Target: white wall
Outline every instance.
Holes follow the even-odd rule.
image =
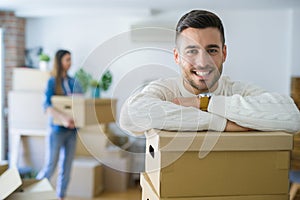
[[[296,73],[300,62],[296,56],[296,46],[291,47],[295,40],[299,45],[299,40],[295,34],[299,35],[299,10],[296,12],[290,9],[270,9],[240,10],[215,10],[223,20],[226,32],[226,39],[228,47],[228,56],[225,66],[225,74],[229,75],[236,80],[243,80],[257,84],[271,91],[289,94],[289,86],[291,73]],[[110,58],[106,54],[117,53],[123,46],[117,43],[110,43],[108,39],[130,30],[130,25],[140,20],[138,18],[120,17],[99,17],[89,16],[85,17],[81,16],[66,17],[60,17],[39,18],[28,19],[26,27],[26,47],[33,47],[41,45],[53,57],[54,52],[59,48],[66,48],[71,50],[73,54],[73,72],[83,65],[93,66],[85,60],[94,49],[100,45],[102,49],[106,45],[107,51],[101,50],[101,55],[98,55],[99,67],[108,63],[106,59]],[[139,85],[150,79],[157,77],[164,77],[170,74],[174,75],[178,71],[177,67],[174,63],[172,54],[167,51],[172,51],[173,43],[164,43],[160,44],[165,51],[160,52],[152,50],[130,53],[122,56],[109,65],[114,74],[114,84],[111,91],[106,94],[119,98],[122,103],[125,97],[134,89]],[[176,21],[186,11],[177,11],[172,14],[173,19],[162,18],[161,20]],[[120,87],[120,83],[130,83],[126,92],[126,88],[120,90],[116,86]],[[160,74],[159,72],[159,65],[167,66]],[[140,68],[147,69],[143,75]],[[94,65],[91,70],[93,71],[98,65]],[[124,82],[124,77],[129,78],[127,82]],[[157,67],[150,68],[151,63]],[[99,76],[99,71],[94,74]],[[132,75],[126,75],[130,71]],[[137,73],[133,77],[132,73]],[[144,46],[140,44],[136,46]],[[292,33],[294,34],[291,40]]]
[[[247,81],[260,85],[269,90],[286,94],[289,94],[290,88],[289,88],[291,68],[289,61],[290,57],[289,53],[290,45],[289,41],[291,32],[291,11],[287,9],[285,10],[244,10],[242,11],[236,10],[229,12],[223,12],[219,14],[223,19],[225,26],[228,51],[228,58],[225,64],[225,72],[223,73],[230,75],[233,79]]]
[[[292,29],[291,46],[292,44],[291,53],[291,62],[292,72],[292,76],[300,76],[300,61],[299,57],[300,39],[300,9],[298,8],[293,10],[293,14]]]
[[[26,48],[32,48],[38,46],[42,46],[45,52],[50,54],[52,59],[56,51],[60,48],[69,49],[72,53],[72,58],[74,67],[73,71],[81,66],[86,58],[92,50],[105,41],[116,35],[129,30],[130,22],[134,19],[124,18],[114,18],[99,16],[98,17],[90,16],[85,17],[81,16],[61,16],[57,17],[31,18],[26,20]]]

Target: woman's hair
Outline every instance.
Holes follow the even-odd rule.
[[[176,42],[181,32],[186,29],[191,27],[192,28],[204,29],[205,28],[212,27],[216,28],[220,31],[221,35],[221,39],[223,46],[225,43],[225,39],[224,28],[221,19],[215,14],[211,12],[204,10],[192,10],[181,17],[181,18],[178,22],[176,28]]]
[[[64,92],[62,86],[62,77],[63,73],[62,58],[67,54],[72,54],[69,51],[65,50],[58,50],[55,55],[53,70],[52,69],[51,75],[55,77],[55,95],[64,95]]]

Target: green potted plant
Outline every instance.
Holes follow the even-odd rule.
[[[88,73],[82,68],[81,68],[75,73],[75,77],[76,81],[79,81],[84,93],[86,93],[90,86],[90,83],[92,79],[92,76]]]
[[[112,75],[110,71],[106,71],[102,76],[100,80],[98,81],[94,79],[93,78],[90,82],[90,85],[92,89],[92,97],[99,98],[100,96],[101,90],[106,91],[108,90],[111,85],[112,81]]]
[[[50,58],[47,54],[43,53],[42,52],[39,56],[39,66],[40,70],[45,71],[49,70],[48,69],[48,64],[50,60]]]
[[[106,91],[108,90],[112,83],[112,75],[110,71],[109,70],[104,73],[99,81],[95,79],[91,78],[93,77],[83,69],[81,68],[75,73],[75,77],[80,83],[82,87],[84,92],[87,92],[89,88],[90,89],[91,95],[92,97],[99,98],[100,96],[101,90]]]

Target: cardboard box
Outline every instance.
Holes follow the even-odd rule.
[[[57,199],[56,196],[55,192],[47,179],[37,180],[30,179],[26,180],[27,179],[21,180],[21,179],[17,169],[15,168],[13,169],[9,169],[4,172],[0,177],[0,199],[15,200],[41,200],[39,199],[48,200],[52,200]]]
[[[180,198],[180,197],[169,198],[159,197],[155,191],[155,189],[148,176],[144,173],[142,173],[140,178],[140,182],[142,189],[142,200],[288,200],[289,196],[287,194],[279,195],[259,195],[239,196],[228,196],[198,197],[188,197],[190,198],[184,197]]]
[[[13,71],[12,84],[12,88],[13,90],[22,91],[37,91],[44,92],[47,82],[50,77],[50,73],[45,71],[41,71],[37,69],[23,68],[14,68]]]
[[[295,134],[294,133],[293,142],[293,150],[300,150],[300,132],[299,132]]]
[[[58,110],[74,118],[75,123],[77,127],[82,127],[86,126],[91,125],[114,122],[116,117],[115,115],[116,99],[108,99],[100,98],[96,99],[90,98],[88,99],[81,96],[68,97],[64,96],[52,96],[52,102],[53,106]],[[63,123],[58,119],[54,119],[54,123],[60,125]]]
[[[291,169],[294,170],[300,170],[300,134],[299,132],[295,134],[294,133],[293,142],[293,147],[291,159]]]
[[[96,153],[102,154],[106,149],[107,143],[108,140],[106,136],[102,131],[104,131],[104,126],[98,125],[94,125],[92,126],[88,126],[78,129],[78,135],[75,155],[78,156],[90,156],[90,157]]]
[[[171,132],[155,130],[151,130],[146,135],[146,171],[157,192],[159,197],[177,197],[208,196],[263,195],[284,195],[288,194],[289,181],[288,176],[290,160],[290,151],[292,148],[293,139],[292,135],[281,132],[254,132],[232,133],[200,132],[196,133],[190,132]],[[209,153],[201,159],[199,156],[199,151],[203,143],[203,145],[201,153]]]
[[[98,125],[88,126],[78,129],[78,136],[76,148],[76,156],[93,156],[97,158],[101,158],[106,157],[112,158],[121,157],[124,153],[121,148],[111,143],[110,139],[111,139],[109,135],[108,134],[104,132],[107,128],[102,124]]]
[[[75,197],[92,198],[99,195],[103,190],[104,189],[103,180],[103,168],[101,164],[96,160],[94,158],[88,157],[77,157],[73,162],[70,182],[67,191],[67,195],[70,196]]]
[[[8,94],[8,105],[9,109],[8,111],[8,115],[9,129],[13,128],[36,129],[45,129],[47,126],[48,118],[46,114],[43,109],[43,105],[44,93],[42,92],[17,91],[10,91]]]
[[[4,173],[8,168],[8,161],[0,161],[0,175]]]
[[[114,192],[124,192],[127,190],[129,182],[129,174],[128,172],[130,168],[129,164],[130,164],[129,160],[125,157],[113,156],[111,157],[107,157],[102,159],[103,164],[105,165],[104,168],[104,189],[105,191]]]

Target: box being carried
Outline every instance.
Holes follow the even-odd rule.
[[[90,125],[93,125],[101,123],[109,123],[115,121],[116,105],[116,99],[92,98],[85,98],[82,96],[73,96],[75,97],[67,96],[53,96],[51,100],[53,107],[59,111],[64,113],[74,118],[75,123],[76,127],[82,127]],[[58,119],[54,118],[54,124],[62,125],[62,122]]]
[[[241,196],[245,196],[254,197],[262,195],[288,195],[289,180],[288,176],[290,160],[290,153],[293,143],[292,135],[281,132],[225,132],[221,133],[215,132],[171,132],[156,130],[150,130],[146,135],[146,171],[149,178],[158,197],[162,199],[166,197],[171,198],[202,197]]]

